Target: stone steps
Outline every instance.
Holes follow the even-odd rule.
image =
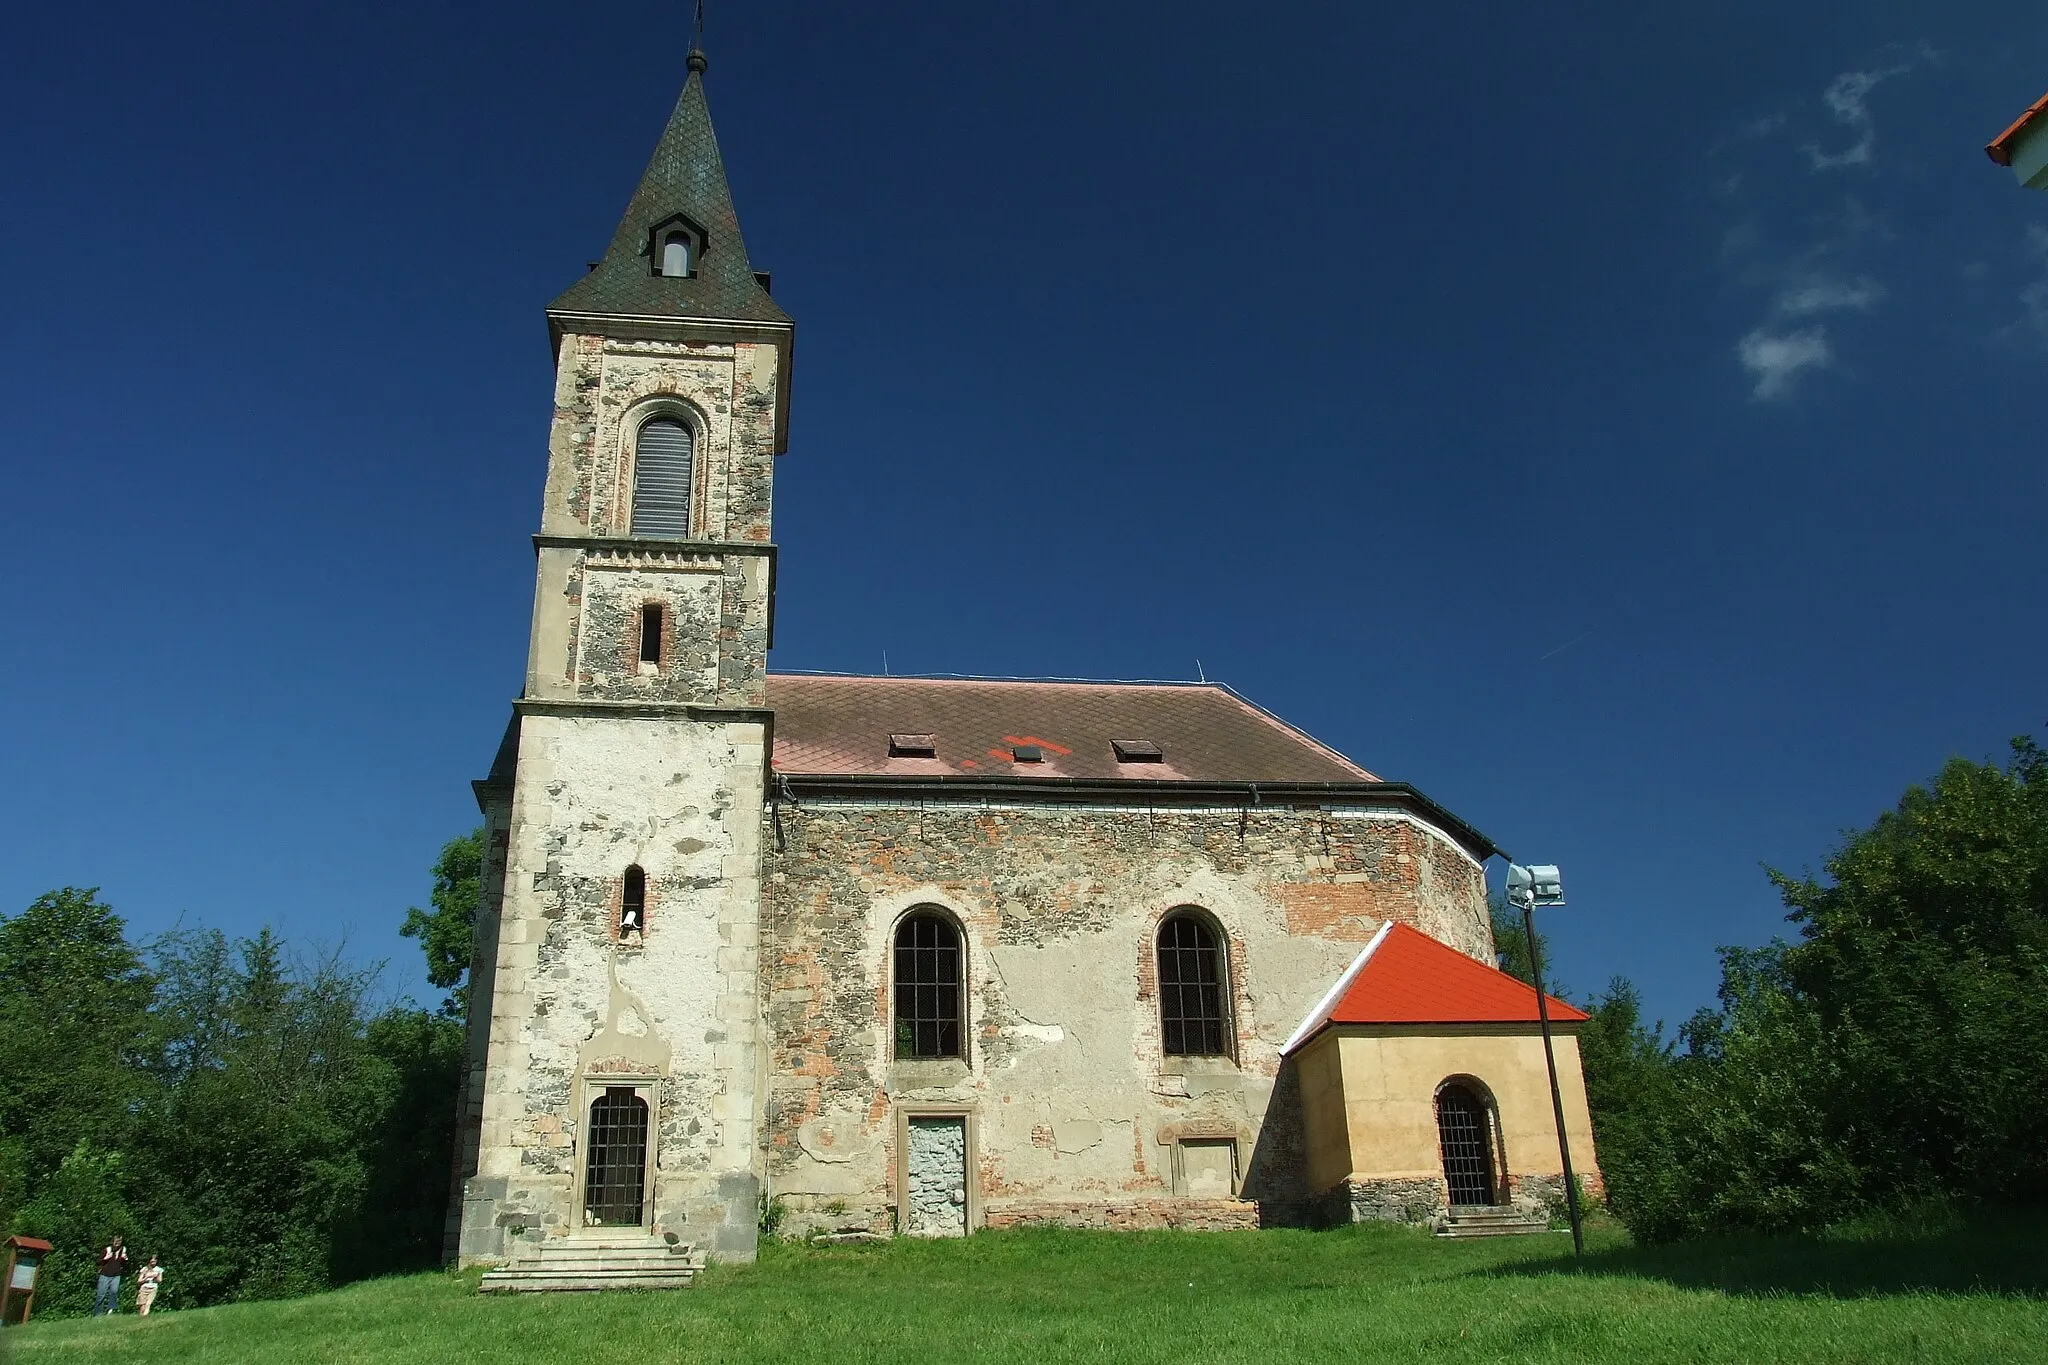
[[[1442,1237],[1461,1238],[1525,1235],[1550,1231],[1549,1220],[1545,1214],[1529,1212],[1514,1206],[1452,1206],[1435,1235]]]
[[[552,1238],[540,1244],[532,1254],[485,1273],[479,1289],[484,1292],[596,1291],[618,1289],[668,1289],[689,1287],[703,1262],[689,1243],[670,1243],[660,1238],[580,1237]]]

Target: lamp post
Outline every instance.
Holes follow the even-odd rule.
[[[1506,892],[1509,903],[1522,911],[1547,1067],[1575,1256],[1583,1255],[1583,1237],[1578,1193],[1570,1155],[1566,1124],[1543,983],[1537,938],[1533,926],[1533,908],[1564,905],[1560,872],[1555,865],[1525,866],[1509,863]]]

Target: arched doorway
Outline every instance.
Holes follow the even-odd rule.
[[[1467,1083],[1452,1081],[1441,1087],[1436,1096],[1436,1109],[1441,1155],[1451,1206],[1493,1205],[1496,1201],[1494,1164],[1491,1151],[1489,1105]]]
[[[589,1226],[640,1226],[644,1221],[644,1202],[649,1113],[647,1102],[631,1087],[611,1086],[590,1105],[584,1193],[585,1224]]]

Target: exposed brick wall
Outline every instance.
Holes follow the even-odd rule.
[[[986,1209],[982,1224],[991,1228],[1050,1226],[1119,1230],[1150,1230],[1171,1229],[1209,1231],[1257,1229],[1260,1225],[1260,1206],[1252,1201],[1174,1198],[1116,1202],[1020,1202]]]

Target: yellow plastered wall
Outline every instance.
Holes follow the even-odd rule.
[[[1337,1033],[1327,1030],[1310,1042],[1293,1060],[1300,1078],[1309,1187],[1318,1193],[1345,1179],[1352,1171],[1350,1138]]]
[[[1311,1179],[1319,1190],[1346,1176],[1360,1180],[1441,1176],[1441,1165],[1434,1102],[1437,1088],[1453,1076],[1476,1079],[1496,1103],[1508,1176],[1559,1176],[1562,1171],[1541,1036],[1533,1025],[1431,1032],[1355,1025],[1332,1028],[1300,1053]],[[1574,1169],[1584,1183],[1598,1187],[1598,1169],[1576,1037],[1559,1030],[1553,1036]],[[1323,1135],[1330,1121],[1317,1105],[1327,1106],[1331,1091],[1311,1080],[1311,1063],[1321,1072],[1329,1067],[1317,1054],[1335,1055],[1344,1117],[1344,1142]],[[1348,1159],[1348,1169],[1330,1174],[1336,1162]]]

